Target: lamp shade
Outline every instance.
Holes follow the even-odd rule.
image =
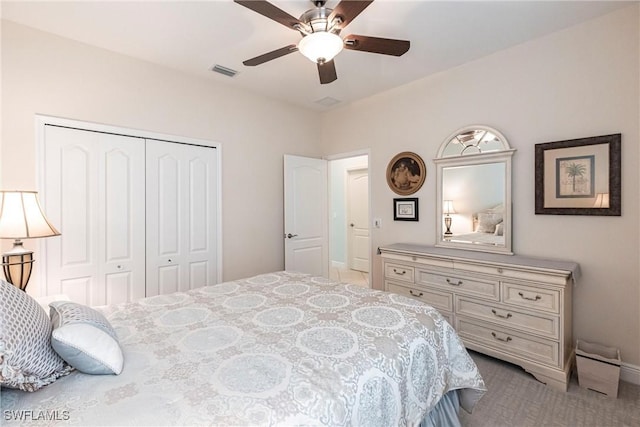
[[[19,239],[45,237],[61,235],[58,231],[47,219],[43,213],[37,198],[37,192],[31,191],[0,191],[0,238],[6,238]]]
[[[452,214],[456,213],[453,205],[453,201],[451,200],[444,200],[443,205],[443,213],[449,215],[447,214]]]
[[[324,31],[312,33],[302,38],[298,45],[298,49],[304,56],[317,63],[328,62],[333,59],[336,55],[342,51],[344,44],[343,40],[336,34],[329,32]]]

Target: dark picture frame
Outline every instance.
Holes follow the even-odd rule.
[[[388,165],[386,174],[387,182],[392,191],[402,196],[410,195],[418,191],[425,182],[427,170],[424,161],[416,153],[410,152],[401,152],[392,158]]]
[[[538,144],[535,145],[535,214],[621,216],[621,134],[607,135]]]
[[[419,209],[418,198],[394,198],[394,221],[419,221]]]

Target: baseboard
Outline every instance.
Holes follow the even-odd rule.
[[[640,385],[640,366],[628,364],[626,363],[622,363],[620,373],[620,380],[634,384]]]
[[[340,269],[342,270],[347,269],[346,263],[337,261],[331,261],[331,267],[334,268]]]

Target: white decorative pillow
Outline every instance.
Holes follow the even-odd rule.
[[[68,363],[79,371],[89,374],[120,374],[123,368],[124,358],[117,339],[117,335],[108,321],[101,313],[87,306],[67,301],[56,301],[49,304],[53,331],[51,339],[51,343],[56,352]]]
[[[476,231],[486,233],[494,233],[496,228],[497,224],[503,221],[503,214],[499,213],[480,212],[478,215],[478,227]]]
[[[51,346],[50,339],[52,326],[44,309],[30,296],[9,283],[0,280],[0,387],[15,388],[31,392],[51,383],[72,371],[72,368],[64,363]]]
[[[498,236],[502,236],[504,233],[504,224],[505,223],[501,222],[496,225],[494,235]]]

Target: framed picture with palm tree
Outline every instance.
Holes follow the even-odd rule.
[[[598,215],[621,216],[621,133],[601,136],[535,144],[535,214],[574,215]]]

